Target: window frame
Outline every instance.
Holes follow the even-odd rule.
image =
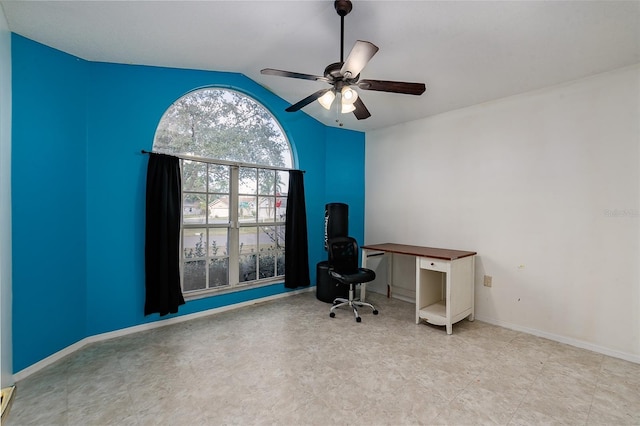
[[[286,224],[286,213],[283,220],[279,221],[274,210],[273,222],[261,222],[257,205],[255,222],[242,223],[238,220],[240,193],[239,183],[240,179],[240,168],[256,169],[256,178],[260,177],[260,171],[288,172],[296,169],[292,168],[296,160],[295,152],[281,124],[267,107],[252,96],[240,90],[226,87],[207,86],[195,89],[176,99],[165,111],[157,127],[153,145],[155,151],[158,133],[167,112],[178,102],[196,92],[203,90],[214,90],[230,92],[247,99],[261,107],[270,117],[271,125],[277,126],[287,148],[281,157],[285,167],[266,164],[255,164],[234,160],[203,157],[188,151],[181,152],[171,148],[171,143],[164,143],[156,152],[174,156],[180,159],[180,167],[182,180],[181,189],[180,240],[179,256],[181,290],[185,300],[190,300],[265,286],[284,281],[284,231]],[[185,190],[184,161],[206,163],[209,175],[209,165],[228,166],[229,176],[228,196],[229,218],[227,223],[210,223],[209,196],[217,194],[222,195],[219,191],[209,192],[209,185],[208,177],[205,190]],[[256,261],[255,279],[242,281],[240,275],[240,260],[243,255],[240,251],[241,228],[256,227],[255,249]],[[274,275],[260,279],[260,236],[263,226],[272,226],[276,241],[276,246],[273,250],[274,260]],[[204,223],[185,224],[185,193],[194,193],[205,197]],[[206,238],[201,243],[205,244],[204,256],[186,257],[185,252],[185,232],[189,229],[205,229]],[[185,290],[185,263],[204,261],[205,288]],[[227,252],[223,255],[211,255],[209,244],[210,229],[227,229]],[[227,280],[225,285],[210,286],[210,263],[212,259],[227,259]],[[278,195],[277,176],[274,182],[274,193],[265,196],[288,199],[288,178],[281,180],[287,188],[286,192]],[[255,196],[257,203],[265,194],[260,194],[260,187],[258,183]],[[278,231],[282,231],[282,242],[278,245]],[[282,271],[277,264],[281,256]]]
[[[255,222],[241,222],[238,217],[240,197],[244,195],[254,195],[258,199],[262,196],[273,196],[277,198],[288,199],[288,194],[278,194],[275,185],[273,194],[260,193],[259,184],[255,194],[240,193],[240,168],[255,169],[257,178],[262,170],[267,170],[277,172],[288,172],[296,169],[266,165],[218,160],[192,156],[171,154],[180,159],[180,171],[184,173],[183,163],[186,161],[225,166],[229,168],[229,223],[209,223],[185,224],[184,217],[184,204],[181,202],[180,235],[180,277],[182,293],[186,301],[209,296],[213,294],[222,294],[274,284],[284,280],[284,269],[279,271],[276,260],[275,268],[278,273],[271,277],[240,281],[240,267],[239,258],[244,255],[240,252],[240,229],[267,226],[286,226],[286,219],[279,222],[275,216],[272,222],[267,221],[261,222],[257,213]],[[204,257],[186,258],[184,250],[184,235],[185,229],[200,229],[198,228],[210,229],[228,229],[226,256],[209,255],[208,247]],[[205,261],[206,288],[184,291],[184,278],[185,262]],[[209,287],[209,260],[221,258],[228,258],[228,281],[226,285]],[[284,256],[284,240],[282,246],[275,249],[273,254]],[[184,180],[182,180],[181,191],[181,199],[184,200]],[[259,258],[258,256],[256,276],[259,276]],[[208,184],[206,194],[215,194],[218,192],[208,192]],[[209,244],[207,234],[206,247]],[[190,194],[196,191],[185,191]],[[258,243],[260,233],[258,230]],[[204,214],[208,217],[208,212]],[[255,254],[259,256],[259,251]]]

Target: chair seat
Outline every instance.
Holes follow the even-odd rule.
[[[372,270],[364,268],[359,268],[357,272],[349,274],[340,274],[332,270],[329,270],[330,275],[339,282],[346,285],[363,283],[371,281],[375,279],[375,272]]]

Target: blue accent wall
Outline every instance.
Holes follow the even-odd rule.
[[[13,329],[14,370],[18,371],[85,337],[85,298],[87,290],[86,242],[86,88],[88,64],[74,57],[29,41],[14,34],[12,38],[12,89],[13,95],[12,118],[12,211]]]
[[[283,127],[295,152],[296,168],[305,170],[305,184],[311,280],[315,284],[315,264],[327,258],[323,246],[324,205],[329,202],[346,202],[350,208],[350,229],[360,241],[364,232],[364,134],[325,126],[303,113],[285,113],[288,103],[241,74],[87,62],[14,34],[12,38],[13,94],[12,182],[13,200],[14,371],[19,371],[86,337],[171,317],[144,316],[144,218],[145,180],[148,157],[140,153],[140,149],[151,150],[156,127],[163,113],[176,99],[196,88],[211,86],[232,88],[251,96],[270,110]],[[287,292],[283,283],[190,301],[180,307],[178,316]]]

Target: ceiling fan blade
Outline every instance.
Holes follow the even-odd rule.
[[[387,92],[407,94],[416,95],[420,95],[425,92],[426,88],[425,84],[421,83],[415,83],[379,80],[362,80],[357,83],[358,87],[364,90],[382,91]]]
[[[261,69],[261,74],[277,76],[294,78],[310,80],[316,81],[320,81],[329,82],[330,80],[326,77],[300,73],[281,70],[269,68]]]
[[[360,120],[365,119],[371,116],[370,112],[368,110],[364,104],[360,97],[358,97],[354,103],[355,109],[353,112],[357,119]]]
[[[341,69],[341,74],[347,78],[355,78],[362,70],[379,49],[379,48],[372,43],[365,41],[357,40],[344,63]]]
[[[292,105],[284,110],[288,112],[293,112],[297,111],[316,100],[329,91],[333,89],[330,88],[328,89],[322,89],[303,99],[295,104]]]

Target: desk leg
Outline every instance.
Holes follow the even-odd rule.
[[[368,253],[367,249],[362,249],[362,254],[361,252],[362,257],[361,264],[362,268],[367,268],[367,261]],[[364,302],[365,301],[366,293],[366,283],[362,283],[361,285],[360,283],[360,301]]]
[[[475,256],[471,256],[471,263],[469,279],[470,286],[472,290],[471,293],[471,313],[468,318],[469,322],[473,322],[475,318]]]
[[[419,313],[421,301],[421,272],[420,257],[416,256],[415,261],[416,259],[416,272],[415,283],[416,287],[415,292],[415,319],[416,325],[420,323]]]
[[[369,250],[362,248],[361,256],[362,254],[361,265],[362,268],[367,268],[368,258],[370,256],[377,256],[382,255],[387,261],[387,297],[389,298],[391,294],[392,267],[393,263],[393,254],[387,252],[373,251],[374,254],[369,254]],[[366,294],[366,283],[362,283],[360,290],[360,300],[364,302]]]
[[[387,259],[387,297],[390,298],[391,296],[392,281],[393,273],[393,253],[388,252],[384,255]]]

